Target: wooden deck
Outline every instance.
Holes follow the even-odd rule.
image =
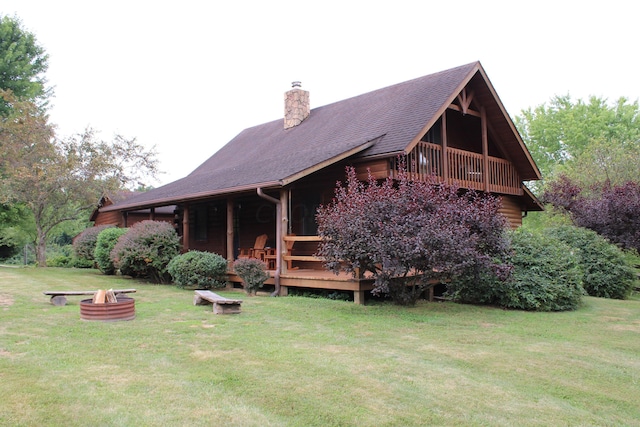
[[[441,145],[421,141],[408,155],[407,161],[408,172],[413,180],[425,181],[431,177],[435,177],[442,182],[450,184],[456,183],[459,187],[477,190],[502,194],[519,195],[523,194],[521,179],[514,165],[508,160],[449,147],[445,156]],[[390,172],[394,177],[397,173],[398,165],[394,165]]]
[[[364,293],[373,289],[373,279],[355,279],[349,274],[341,273],[337,275],[327,270],[311,269],[294,269],[280,275],[280,296],[287,296],[289,288],[305,288],[350,291],[354,293],[354,302],[357,304],[364,304]],[[233,283],[241,283],[241,279],[232,272],[228,273],[229,281]],[[270,271],[270,277],[265,283],[271,285],[275,285],[274,271]]]

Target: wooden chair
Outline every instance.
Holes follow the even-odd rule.
[[[264,234],[257,237],[253,247],[246,249],[240,248],[239,251],[238,259],[245,258],[256,258],[264,261],[265,248],[268,238],[268,234]]]
[[[270,270],[274,270],[276,267],[276,257],[277,257],[275,248],[265,248],[264,260],[267,264],[267,268]],[[286,241],[286,254],[291,256],[293,247],[295,241]],[[294,269],[292,266],[292,260],[287,261],[288,270]],[[290,235],[295,236],[295,233]]]

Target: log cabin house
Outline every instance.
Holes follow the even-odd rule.
[[[159,209],[165,206],[175,206],[175,222],[185,250],[201,250],[215,252],[226,257],[230,266],[244,248],[252,248],[258,236],[268,235],[259,256],[267,262],[272,276],[267,283],[275,285],[275,293],[285,295],[289,287],[313,288],[353,291],[355,303],[364,303],[364,292],[371,290],[372,280],[330,273],[323,269],[321,260],[314,256],[319,240],[315,218],[316,207],[332,201],[336,181],[345,179],[345,166],[352,165],[365,180],[369,169],[377,179],[396,174],[398,155],[407,155],[409,171],[416,180],[435,174],[443,182],[456,182],[460,187],[493,193],[502,197],[502,212],[513,227],[521,226],[523,214],[543,208],[522,182],[542,178],[537,167],[480,63],[475,62],[380,89],[331,104],[311,109],[308,94],[297,81],[285,95],[284,118],[245,129],[187,176],[166,185],[99,209],[101,214],[114,213],[125,215],[144,209]],[[240,282],[230,271],[230,282]]]
[[[145,220],[152,220],[163,221],[173,223],[174,217],[175,206],[170,206],[154,207],[132,211],[108,211],[101,209],[117,203],[121,203],[139,193],[139,192],[125,190],[110,194],[104,194],[100,199],[90,218],[94,226],[106,225],[124,228],[131,226],[136,223]]]

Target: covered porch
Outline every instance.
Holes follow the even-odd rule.
[[[242,282],[233,270],[233,262],[239,258],[250,257],[262,260],[267,266],[270,276],[266,283],[274,286],[276,295],[287,295],[290,288],[322,289],[352,292],[356,303],[364,304],[365,292],[372,290],[372,280],[364,278],[357,279],[345,273],[337,275],[324,269],[321,259],[315,256],[320,239],[315,222],[315,213],[318,206],[326,201],[322,196],[322,190],[306,186],[264,190],[259,188],[253,192],[246,192],[229,197],[178,204],[175,217],[175,227],[182,240],[183,251],[200,250],[218,253],[227,259],[229,283],[236,285]],[[333,194],[333,189],[329,189],[328,194]]]

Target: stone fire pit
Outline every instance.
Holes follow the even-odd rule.
[[[132,298],[119,295],[118,294],[116,302],[94,303],[92,299],[85,299],[80,302],[80,316],[82,320],[105,321],[114,321],[131,320],[135,318],[135,300]]]

